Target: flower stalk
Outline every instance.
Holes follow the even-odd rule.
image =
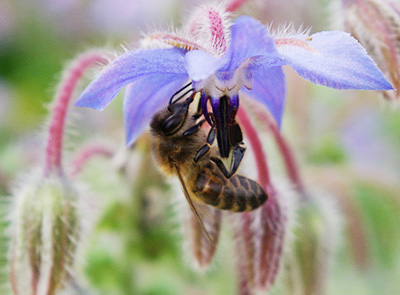
[[[255,249],[254,240],[254,231],[252,230],[253,218],[253,213],[247,212],[238,217],[238,225],[235,226],[235,231],[234,236],[237,255],[236,263],[237,267],[238,289],[238,294],[243,295],[251,295],[254,289],[255,277],[254,273],[255,269],[254,262]]]
[[[107,158],[111,158],[114,154],[114,151],[102,144],[91,144],[83,147],[79,150],[71,161],[71,162],[72,169],[70,173],[72,177],[80,173],[86,164],[93,158],[99,156]]]
[[[258,175],[258,182],[262,185],[266,192],[269,196],[274,193],[275,189],[274,189],[270,180],[270,176],[267,161],[266,155],[263,150],[262,144],[258,136],[257,131],[252,124],[248,115],[242,106],[238,111],[238,119],[242,128],[243,128],[247,139],[248,139],[255,157]]]
[[[31,178],[24,182],[14,195],[11,211],[11,223],[10,272],[10,279],[13,295],[54,295],[64,288],[73,277],[72,269],[75,259],[77,243],[80,237],[81,219],[79,208],[79,193],[74,184],[64,174],[62,168],[62,146],[69,103],[72,98],[74,90],[86,69],[100,62],[106,62],[104,55],[98,52],[91,51],[78,57],[66,71],[56,96],[49,124],[47,145],[45,151],[44,175],[32,173]]]
[[[254,237],[255,252],[253,264],[255,268],[254,272],[256,276],[254,289],[270,289],[273,285],[280,268],[284,246],[285,239],[287,218],[285,210],[281,205],[282,200],[278,200],[279,194],[272,184],[270,179],[265,152],[263,150],[262,144],[257,134],[257,132],[243,106],[238,112],[238,118],[253,151],[256,162],[258,174],[258,180],[260,184],[268,194],[269,200],[255,213],[260,223],[257,228],[260,229]],[[244,227],[248,221],[247,216],[242,220]]]
[[[106,63],[108,61],[102,53],[95,51],[90,51],[79,56],[67,70],[66,70],[58,91],[54,101],[55,101],[52,111],[48,133],[48,138],[46,147],[45,164],[44,172],[46,176],[51,173],[62,174],[62,169],[61,165],[62,157],[62,146],[64,134],[67,113],[70,102],[73,96],[73,93],[79,81],[84,73],[89,67],[102,63]]]
[[[230,12],[234,12],[236,11],[244,5],[249,0],[233,0],[229,2],[226,8],[227,11]]]
[[[253,229],[255,214],[251,212],[245,212],[238,217],[239,221],[239,225],[235,229],[236,250],[239,255],[237,259],[238,277],[238,289],[240,295],[251,294],[255,284],[255,255],[256,251],[255,246],[255,233]]]
[[[296,190],[300,193],[303,198],[307,198],[307,194],[303,180],[292,150],[289,145],[289,144],[280,132],[275,122],[271,117],[266,110],[256,106],[254,103],[247,101],[247,103],[251,109],[252,113],[254,113],[259,121],[268,128],[272,135],[284,162],[284,165],[289,178],[295,186]]]

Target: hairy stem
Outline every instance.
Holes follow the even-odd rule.
[[[282,255],[285,236],[286,217],[279,202],[277,192],[271,183],[266,158],[262,144],[255,128],[243,107],[238,110],[238,118],[245,132],[246,137],[249,141],[255,157],[258,173],[258,180],[260,184],[269,196],[268,202],[264,203],[257,213],[260,217],[260,228],[257,235],[254,239],[257,251],[254,257],[256,281],[256,288],[266,289],[270,288],[274,283],[280,266]]]
[[[54,104],[51,115],[50,125],[48,131],[48,136],[45,159],[45,175],[54,172],[60,174],[62,173],[62,167],[61,163],[62,157],[62,145],[66,119],[69,103],[70,102],[77,84],[87,68],[100,63],[106,63],[107,61],[104,54],[95,51],[91,51],[78,56],[77,58],[66,71],[61,82],[56,96],[54,100]]]
[[[245,4],[248,0],[233,0],[229,2],[226,9],[229,12],[233,12],[237,10]]]
[[[262,144],[258,136],[257,131],[252,124],[249,117],[242,106],[238,111],[238,119],[240,123],[244,130],[246,136],[249,141],[255,156],[258,174],[258,178],[261,185],[267,190],[266,192],[269,196],[274,190],[270,181],[270,177],[267,163],[266,156],[263,150]]]
[[[282,156],[285,166],[288,175],[291,181],[295,186],[296,189],[305,199],[307,194],[304,183],[299,170],[298,166],[291,148],[286,140],[282,135],[279,130],[277,126],[270,116],[263,110],[258,107],[254,106],[252,110],[260,121],[267,126],[271,133],[278,147],[278,149]]]
[[[248,262],[247,264],[249,284],[252,285],[254,284],[254,277],[255,279],[254,270],[254,262],[253,264],[255,254],[254,235],[255,237],[254,232],[251,226],[254,221],[254,217],[252,213],[250,212],[246,212],[241,216],[242,218],[242,226],[243,240],[245,248],[245,254]]]
[[[16,253],[15,245],[15,241],[14,238],[11,242],[12,245],[10,249],[11,249],[10,254],[10,281],[11,289],[13,293],[13,295],[19,295],[19,291],[17,285],[17,280],[16,275],[17,277],[16,270],[16,258],[17,260]]]
[[[80,173],[84,167],[93,157],[100,156],[107,158],[111,158],[114,154],[114,152],[109,148],[103,145],[97,144],[92,144],[83,147],[78,151],[72,160],[72,168],[71,175],[76,175]]]
[[[254,244],[253,231],[250,236],[249,234],[247,226],[248,217],[252,213],[246,212],[244,216],[240,216],[240,222],[236,229],[235,234],[235,243],[237,255],[237,275],[238,295],[251,295],[252,293],[254,282],[254,261],[253,257],[249,257],[249,253],[252,253],[254,257]]]

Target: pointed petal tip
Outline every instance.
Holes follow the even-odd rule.
[[[74,104],[74,106],[81,107],[90,108],[95,110],[102,111],[106,106],[107,105],[99,104],[97,103],[99,102],[94,102],[90,97],[83,95],[82,94]]]
[[[391,83],[387,80],[385,79],[383,82],[384,84],[381,90],[391,90],[398,91],[398,89],[394,88]]]
[[[286,64],[290,65],[300,76],[314,83],[337,89],[378,90],[392,90],[393,88],[362,45],[348,33],[339,31],[325,31],[316,33],[305,39],[297,36],[291,37],[290,42],[278,46],[278,50]],[[307,46],[300,46],[297,42],[305,43]],[[308,45],[308,47],[314,50],[306,50]]]
[[[100,101],[98,98],[94,97],[85,91],[84,91],[74,104],[74,106],[88,108],[90,108],[97,111],[103,111],[108,104],[108,103],[105,104],[100,102]]]
[[[376,73],[373,77],[374,78],[369,87],[365,89],[367,90],[374,90],[381,91],[396,90],[393,86],[387,79],[384,74],[378,67],[375,62],[371,59],[375,69],[372,70]]]
[[[143,77],[159,76],[158,75],[169,77],[175,75],[177,76],[186,75],[186,70],[184,66],[184,51],[175,48],[173,49],[151,49],[147,50],[141,49],[127,52],[118,57],[102,70],[94,80],[89,84],[75,104],[76,106],[87,107],[97,110],[103,110],[118,94],[122,88],[130,84]],[[158,86],[155,83],[152,87]]]
[[[126,134],[125,143],[127,148],[132,147],[138,138],[139,135],[137,134],[130,134],[129,135],[128,130],[126,130]]]

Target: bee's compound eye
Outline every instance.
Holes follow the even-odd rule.
[[[162,132],[166,135],[171,135],[175,133],[180,129],[184,122],[185,117],[184,114],[180,113],[172,115],[165,120],[162,125]]]

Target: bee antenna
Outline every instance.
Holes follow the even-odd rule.
[[[177,174],[182,185],[185,197],[192,211],[200,225],[202,229],[211,243],[215,245],[214,241],[206,229],[201,217],[196,209],[192,200],[185,184],[179,168],[171,157],[170,158],[171,162],[174,166],[177,172]]]

